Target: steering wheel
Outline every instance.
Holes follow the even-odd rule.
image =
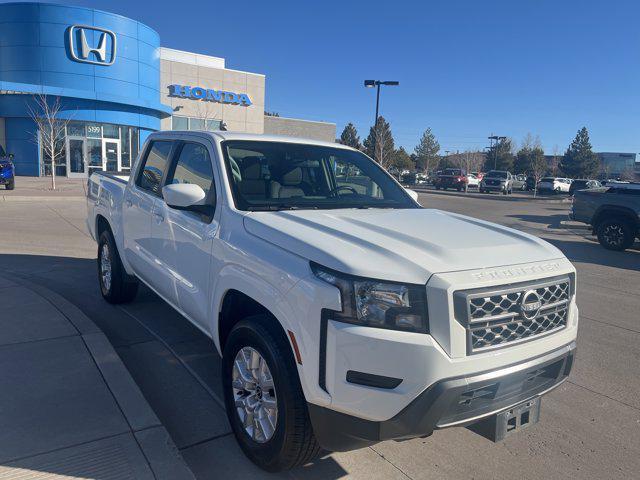
[[[341,185],[342,186],[338,186],[330,191],[329,193],[330,195],[335,194],[337,197],[338,192],[341,190],[347,190],[356,195],[360,195],[359,194],[354,188],[349,186]]]

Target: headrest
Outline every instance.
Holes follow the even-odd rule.
[[[243,160],[243,180],[257,180],[261,179],[261,173],[262,167],[260,161],[260,157],[254,156],[250,157],[245,157]]]
[[[302,169],[299,167],[297,167],[282,176],[282,184],[290,186],[294,185],[298,185],[301,183],[303,175]]]

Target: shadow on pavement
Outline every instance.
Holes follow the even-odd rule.
[[[640,271],[640,250],[637,249],[638,243],[631,249],[621,252],[613,251],[605,249],[599,244],[595,242],[573,241],[550,238],[544,238],[549,242],[561,250],[567,257],[570,261],[598,265],[635,271]]]
[[[30,255],[0,254],[0,271],[10,278],[12,273],[48,288],[62,296],[82,310],[106,335],[141,390],[146,399],[195,473],[202,472],[201,478],[220,478],[220,467],[228,464],[228,459],[232,457],[238,470],[248,473],[250,478],[260,478],[268,476],[255,467],[240,453],[229,427],[224,408],[220,377],[220,359],[213,342],[149,289],[142,286],[134,302],[118,306],[110,305],[103,300],[98,287],[95,259]],[[332,479],[342,477],[348,473],[332,457],[326,456],[289,473],[295,477]],[[234,476],[225,468],[224,478],[247,478],[247,475]]]
[[[542,224],[547,226],[547,228],[561,228],[561,221],[569,219],[566,212],[562,214],[546,215],[538,215],[520,214],[506,215],[505,218],[513,218],[525,222]]]

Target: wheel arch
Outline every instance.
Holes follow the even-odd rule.
[[[599,225],[603,220],[614,217],[621,217],[629,220],[636,229],[638,228],[638,215],[630,208],[622,206],[615,206],[607,205],[597,209],[592,219],[591,224],[596,231]]]

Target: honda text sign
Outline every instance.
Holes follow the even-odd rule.
[[[101,28],[83,25],[73,25],[68,30],[68,35],[70,55],[75,61],[99,65],[108,66],[114,63],[116,56],[116,37],[114,32]]]

